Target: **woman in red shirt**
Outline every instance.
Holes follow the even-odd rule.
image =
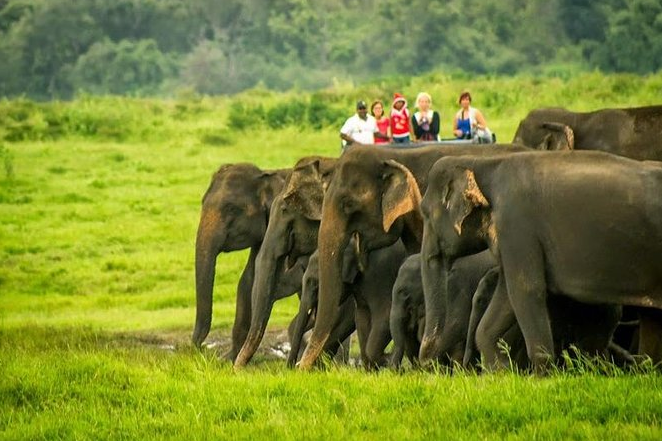
[[[389,132],[389,128],[390,122],[388,117],[384,113],[384,109],[382,100],[375,100],[371,105],[371,113],[374,117],[376,121],[379,132],[385,136],[386,138],[375,137],[375,144],[384,144],[389,142],[388,138],[390,137]]]

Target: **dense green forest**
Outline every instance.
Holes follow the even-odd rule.
[[[232,94],[259,85],[271,89],[317,89],[341,82],[355,83],[374,78],[424,74],[431,71],[467,74],[504,74],[525,73],[568,76],[580,71],[651,73],[662,68],[662,3],[658,0],[459,0],[143,0],[0,0],[0,97],[26,96],[35,99],[67,99],[79,93],[145,96],[171,96],[184,90],[202,94]]]

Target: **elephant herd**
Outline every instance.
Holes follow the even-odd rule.
[[[544,373],[564,349],[574,347],[588,354],[605,356],[626,364],[640,355],[662,362],[662,161],[662,105],[581,113],[558,109],[537,109],[521,121],[511,145],[428,144],[406,149],[358,145],[346,150],[339,158],[303,157],[292,169],[262,170],[250,163],[223,165],[215,174],[203,199],[196,243],[196,321],[192,341],[199,347],[210,331],[216,260],[218,253],[250,248],[249,258],[239,281],[231,349],[226,355],[238,369],[248,364],[261,343],[275,300],[298,293],[301,305],[288,330],[292,348],[287,364],[309,370],[323,354],[334,355],[353,332],[357,333],[362,366],[372,370],[389,364],[398,368],[405,356],[413,364],[434,362],[495,369],[512,364]],[[305,343],[304,334],[312,328],[312,333]],[[385,351],[392,340],[392,352]]]

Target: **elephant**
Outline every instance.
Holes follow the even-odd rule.
[[[422,222],[418,207],[421,197],[420,192],[427,187],[427,174],[434,161],[444,156],[465,154],[492,155],[502,152],[528,150],[525,146],[497,145],[482,146],[461,144],[449,145],[431,146],[402,149],[361,145],[348,148],[339,158],[332,178],[325,193],[318,239],[320,266],[320,284],[318,309],[313,332],[299,365],[299,369],[310,369],[314,364],[330,334],[336,318],[336,310],[342,291],[341,285],[343,252],[352,236],[356,239],[359,252],[362,256],[370,251],[390,245],[401,239],[410,254],[418,252],[422,238]]]
[[[247,337],[234,363],[235,368],[241,368],[248,363],[258,348],[266,329],[274,302],[278,299],[301,291],[303,272],[290,292],[277,292],[276,287],[281,283],[280,279],[287,276],[290,268],[298,261],[305,260],[306,265],[309,257],[317,248],[317,240],[324,190],[332,174],[336,158],[308,157],[299,160],[293,169],[281,193],[275,197],[270,212],[269,221],[261,248],[256,258],[255,281],[252,288],[252,316]]]
[[[581,303],[641,306],[639,352],[650,356],[654,362],[662,360],[662,342],[659,337],[662,326],[662,262],[658,257],[662,251],[662,205],[658,201],[662,186],[662,164],[652,161],[642,162],[597,151],[571,151],[567,152],[521,152],[490,157],[452,157],[439,159],[429,172],[430,183],[421,207],[426,221],[425,229],[434,229],[435,237],[423,245],[430,253],[443,255],[446,262],[488,247],[502,266],[495,296],[508,300],[524,338],[528,357],[536,372],[544,372],[554,357],[555,351],[547,301],[550,296],[564,295]],[[477,339],[478,348],[490,365],[498,365],[498,352],[494,336],[503,334],[513,321],[508,308],[498,308],[493,298],[479,325],[491,339]]]
[[[391,291],[399,269],[405,257],[405,246],[399,241],[387,247],[370,252],[365,262],[359,262],[356,251],[355,244],[352,240],[344,252],[343,266],[343,287],[338,322],[334,327],[329,341],[336,341],[344,336],[342,324],[345,320],[343,306],[348,299],[355,303],[355,325],[358,336],[362,366],[371,370],[384,366],[387,361],[384,351],[391,340],[389,321],[391,306]],[[295,329],[289,363],[294,366],[303,333],[303,324],[309,316],[316,312],[319,288],[319,255],[316,251],[311,258],[304,279],[304,290],[298,316],[299,324]]]
[[[447,286],[440,287],[440,291],[435,294],[446,299],[447,304],[452,305],[447,309],[442,325],[445,329],[446,341],[448,360],[461,363],[464,357],[467,334],[472,307],[472,298],[483,276],[496,265],[496,261],[488,250],[476,254],[457,259],[449,270]],[[391,312],[391,331],[394,343],[392,362],[394,367],[398,368],[405,348],[410,362],[418,357],[425,324],[425,302],[421,266],[421,254],[415,254],[416,260],[410,262],[411,257],[407,259],[408,266],[403,265],[394,288]]]
[[[391,357],[391,366],[397,369],[399,368],[405,355],[411,364],[416,364],[421,340],[424,328],[425,308],[423,291],[420,268],[420,252],[407,257],[399,270],[392,292],[391,310],[389,320],[390,327],[393,344],[393,349]]]
[[[586,354],[593,355],[611,356],[613,360],[624,364],[632,361],[632,355],[612,341],[614,333],[620,322],[622,307],[606,304],[586,304],[578,302],[563,295],[549,295],[546,303],[549,314],[554,343],[555,357],[559,357],[562,351],[576,349]],[[496,345],[498,340],[503,340],[509,349],[509,354],[500,353],[501,365],[506,365],[511,363],[521,369],[528,369],[528,358],[523,337],[505,292],[495,295],[498,285],[502,290],[504,285],[499,285],[500,267],[493,267],[481,280],[474,294],[463,362],[465,369],[479,365],[480,359],[475,340],[487,341],[492,338],[491,345]],[[484,329],[478,332],[478,325],[493,298],[497,298],[491,307],[510,312],[512,317],[510,326],[500,335],[495,335]]]
[[[232,331],[232,345],[225,357],[230,360],[234,359],[245,339],[249,328],[251,316],[250,296],[254,278],[255,260],[267,228],[270,207],[274,198],[282,189],[291,169],[262,170],[251,163],[224,164],[216,171],[202,200],[202,206],[196,241],[195,267],[196,279],[196,320],[192,338],[194,344],[199,348],[210,331],[212,314],[212,299],[217,257],[220,252],[229,252],[250,248],[250,254],[238,284],[235,319]],[[292,281],[284,280],[279,290],[289,291]]]
[[[531,111],[520,123],[512,142],[543,150],[564,150],[568,149],[587,150],[599,150],[636,159],[662,160],[662,105],[643,107],[615,109],[603,109],[587,113],[574,112],[559,108],[544,108]]]

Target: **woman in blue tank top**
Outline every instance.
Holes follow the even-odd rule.
[[[461,107],[454,117],[453,124],[453,133],[457,139],[472,139],[477,136],[485,142],[491,142],[492,135],[488,128],[484,117],[478,109],[471,107],[471,96],[469,92],[463,92],[460,96],[458,101]]]

